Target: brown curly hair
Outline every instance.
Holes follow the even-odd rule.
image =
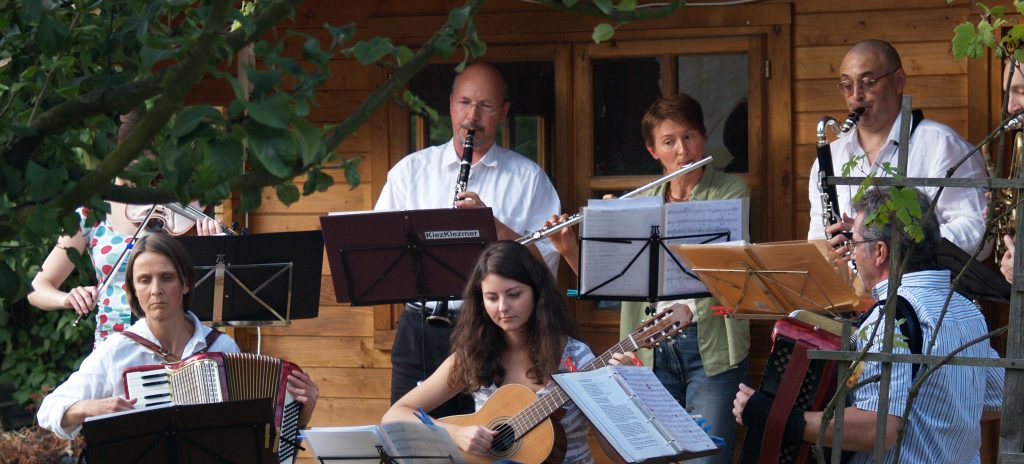
[[[564,299],[557,289],[549,269],[523,245],[510,241],[502,241],[490,245],[480,256],[472,272],[463,295],[463,303],[452,337],[453,368],[448,381],[452,389],[466,385],[465,392],[472,392],[493,384],[502,384],[506,374],[500,358],[508,347],[503,330],[490,319],[484,306],[481,283],[490,273],[528,285],[533,291],[534,309],[524,328],[532,366],[527,372],[527,377],[539,385],[547,384],[551,374],[557,372],[567,339],[575,334],[575,328]]]

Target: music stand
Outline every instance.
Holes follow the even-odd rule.
[[[359,213],[321,216],[321,225],[337,301],[341,303],[351,302],[353,306],[435,300],[460,299],[472,268],[483,249],[497,237],[491,208],[462,208]]]
[[[706,291],[683,293],[669,293],[662,281],[663,260],[671,259],[676,269],[693,278],[697,279],[670,251],[666,242],[671,241],[699,239],[699,243],[710,243],[716,240],[729,240],[731,233],[725,232],[681,235],[666,237],[660,236],[660,226],[651,226],[650,237],[580,237],[581,248],[578,278],[579,299],[598,299],[649,302],[646,312],[650,315],[655,313],[654,305],[657,301],[704,297],[712,295]],[[624,263],[618,272],[593,287],[585,288],[583,284],[585,271],[583,264],[583,255],[588,254],[588,247],[582,246],[587,241],[608,243],[629,246],[637,242],[644,242],[631,258]],[[646,271],[647,275],[646,289],[633,291],[622,289],[614,294],[596,292],[602,288],[628,276],[632,273],[642,273]],[[646,263],[638,263],[646,250],[648,258]],[[604,254],[595,250],[596,255]]]
[[[968,268],[954,290],[970,299],[976,298],[1006,304],[1010,303],[1011,286],[1000,273],[994,270],[985,263],[975,260],[966,252],[945,238],[942,238],[936,253],[936,260],[939,266],[951,271],[951,279],[955,279],[962,269]]]
[[[830,310],[837,312],[853,310],[860,301],[851,285],[842,281],[816,243],[805,241],[788,241],[762,244],[680,245],[669,246],[679,257],[701,280],[718,300],[729,308],[728,313],[738,318],[761,319],[775,319],[784,317],[796,309],[806,309],[814,311]]]
[[[190,463],[197,464],[235,462],[278,464],[278,457],[275,449],[274,412],[270,398],[209,404],[165,406],[92,417],[85,420],[82,430],[87,444],[83,454],[89,464],[110,463],[183,464]]]
[[[292,319],[316,318],[318,314],[323,255],[321,233],[314,231],[273,233],[235,236],[178,237],[189,252],[196,270],[197,280],[193,293],[193,312],[203,321],[210,321],[215,326],[288,326]]]

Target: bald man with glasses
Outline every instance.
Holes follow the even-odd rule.
[[[864,110],[856,129],[841,136],[830,144],[835,175],[843,175],[845,165],[851,164],[853,168],[848,175],[854,177],[889,176],[884,167],[887,163],[894,172],[898,163],[899,134],[901,129],[900,112],[907,77],[898,54],[891,44],[877,40],[866,40],[853,45],[841,63],[838,89],[850,111],[860,108]],[[910,140],[907,177],[941,178],[973,147],[949,127],[931,120],[914,118]],[[983,209],[986,202],[982,188],[946,188],[937,201],[936,208],[942,236],[971,254],[982,244],[984,230]],[[849,250],[841,231],[851,231],[853,223],[853,200],[859,186],[837,185],[836,189],[842,221],[827,228],[838,253],[846,254]],[[826,230],[821,221],[822,209],[821,193],[816,182],[810,182],[808,188],[811,220],[807,236],[809,240],[824,239]],[[983,178],[987,176],[984,161],[980,153],[968,160],[955,171],[954,178]],[[810,179],[817,179],[819,166],[816,159],[810,171]],[[937,191],[936,187],[921,187],[922,191],[930,198]]]

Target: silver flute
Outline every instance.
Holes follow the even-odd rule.
[[[707,156],[702,159],[683,166],[678,170],[655,180],[623,195],[619,198],[623,199],[635,197],[647,191],[706,165],[713,161],[713,157]],[[575,225],[582,220],[582,213],[577,213],[566,220],[548,227],[531,232],[523,236],[516,240],[519,244],[529,245],[552,235],[567,227]]]

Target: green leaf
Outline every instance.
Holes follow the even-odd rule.
[[[321,142],[323,134],[321,129],[302,118],[297,118],[292,119],[292,124],[296,135],[302,146],[302,156],[303,166],[308,166],[319,162],[323,148]]]
[[[469,49],[470,53],[473,57],[485,56],[487,48],[486,43],[480,40],[476,39],[477,40],[468,40],[466,43],[466,47]]]
[[[331,53],[323,51],[318,40],[313,37],[309,37],[304,44],[302,50],[303,56],[311,62],[319,64],[325,64],[331,59]]]
[[[468,5],[451,10],[449,14],[449,20],[448,22],[451,27],[458,30],[463,28],[469,20],[470,16],[470,7]]]
[[[213,183],[230,179],[231,177],[242,174],[243,156],[243,147],[240,141],[232,137],[228,137],[209,141],[203,146],[204,154],[204,165],[207,169]]]
[[[247,65],[245,68],[245,73],[253,87],[253,93],[261,95],[270,93],[281,81],[282,72],[276,69],[264,70],[257,70],[252,67]]]
[[[239,206],[239,214],[243,214],[248,212],[253,211],[259,207],[262,201],[261,192],[259,189],[251,189],[242,191]]]
[[[275,188],[278,199],[287,206],[298,201],[300,196],[299,191],[295,185],[290,183],[277,185]]]
[[[568,8],[573,8],[578,2],[578,0],[562,0],[563,5]]]
[[[278,129],[287,129],[291,110],[289,104],[289,99],[287,95],[283,93],[278,93],[260,102],[249,102],[245,104],[246,109],[251,117],[255,120],[265,125]]]
[[[69,42],[70,33],[66,26],[49,15],[44,15],[40,18],[35,37],[35,44],[44,54],[53,55],[61,51]]]
[[[397,62],[399,66],[403,65],[413,58],[414,54],[408,47],[404,46],[395,47],[394,51]]]
[[[386,55],[391,53],[394,48],[389,38],[375,37],[368,41],[363,41],[358,43],[353,47],[346,50],[346,54],[352,53],[360,64],[367,65],[376,62]]]
[[[622,12],[635,12],[637,4],[636,0],[621,0],[619,4],[616,8],[617,11]]]
[[[983,56],[983,48],[979,43],[978,34],[973,24],[968,22],[961,24],[954,29],[954,36],[952,40],[952,51],[955,59],[960,59],[967,57],[978,59]]]
[[[35,201],[43,202],[51,198],[60,191],[59,187],[67,181],[68,175],[67,169],[62,167],[49,170],[39,165],[33,161],[29,161],[25,170],[28,192],[30,197]]]
[[[198,105],[187,107],[176,115],[174,123],[171,130],[171,135],[176,138],[180,138],[190,133],[198,127],[200,123],[207,119],[220,119],[220,112],[211,106],[207,105]]]
[[[592,38],[596,45],[602,42],[609,40],[613,37],[615,29],[612,25],[606,23],[603,23],[596,25],[593,31]]]
[[[139,54],[142,68],[148,70],[152,68],[157,63],[175,57],[178,52],[174,49],[161,49],[144,46]]]
[[[611,0],[593,0],[594,5],[605,15],[611,15],[614,10],[614,7]]]
[[[402,96],[403,101],[409,109],[413,113],[428,117],[432,123],[437,122],[440,117],[439,113],[431,107],[425,102],[409,90],[405,90]]]
[[[270,174],[282,179],[292,178],[292,171],[289,161],[295,158],[289,132],[284,130],[268,127],[253,121],[246,121],[244,124],[246,132],[249,136],[248,140],[251,147],[251,153],[256,159]]]
[[[347,183],[354,189],[359,186],[361,182],[361,178],[358,171],[358,167],[362,160],[362,158],[352,158],[343,162],[343,166],[345,173]]]

